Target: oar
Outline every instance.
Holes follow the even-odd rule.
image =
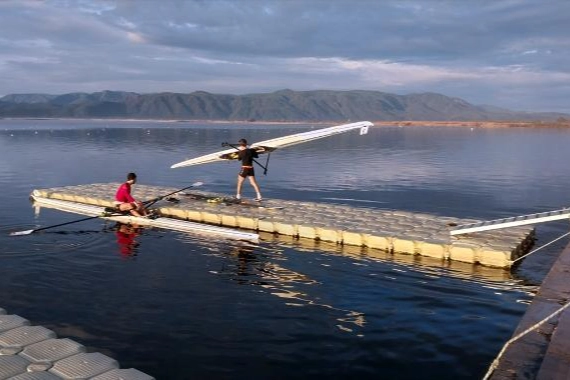
[[[163,199],[172,195],[188,189],[201,186],[204,182],[196,182],[191,185],[187,187],[180,189],[170,193],[163,196],[158,197],[151,200],[145,201],[144,200],[143,205],[145,205],[145,209],[151,206],[155,203]]]
[[[10,233],[10,236],[22,236],[31,234],[35,232],[62,226],[71,224],[103,217],[116,216],[123,215],[122,213],[104,212],[101,214],[96,216],[84,218],[76,220],[50,226],[43,227],[35,229],[14,232]],[[204,183],[201,182],[197,182],[189,186],[160,197],[155,198],[142,203],[147,207],[153,204],[162,199],[179,192],[187,189],[200,186]]]
[[[268,170],[268,168],[267,166],[269,161],[269,157],[270,153],[268,153],[268,156],[266,166],[265,166],[260,163],[254,158],[252,158],[253,162],[254,162],[262,168],[264,169],[264,175],[266,175]],[[225,142],[221,143],[222,147],[226,147],[229,146],[239,151],[240,150],[238,146],[237,145]]]
[[[44,230],[62,226],[80,222],[98,218],[111,216],[118,215],[123,215],[124,214],[116,213],[104,212],[101,214],[96,216],[83,218],[78,220],[71,221],[59,224],[44,227],[40,228],[22,231],[12,232],[11,231],[10,236],[20,236],[32,234],[32,233]]]

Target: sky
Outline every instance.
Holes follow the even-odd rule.
[[[266,93],[286,89],[299,91],[318,90],[373,90],[401,95],[429,92],[460,98],[477,105],[483,104],[521,111],[546,111],[570,113],[570,0],[243,0],[134,0],[130,1],[82,0],[0,0],[0,95],[30,93],[58,94],[110,90],[143,93],[205,91],[218,94]]]

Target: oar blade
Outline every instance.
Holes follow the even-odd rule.
[[[203,182],[198,181],[198,182],[193,183],[192,185],[193,187],[197,187],[203,185]]]
[[[28,235],[34,232],[35,230],[31,229],[33,230],[29,230],[21,231],[12,232],[8,235],[13,236],[21,236]]]

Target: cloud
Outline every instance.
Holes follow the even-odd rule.
[[[0,2],[0,86],[3,93],[93,91],[112,89],[147,93],[164,91],[187,92],[198,90],[236,94],[273,91],[285,88],[297,90],[326,89],[364,89],[398,93],[435,92],[463,98],[469,102],[531,110],[570,111],[561,99],[568,97],[570,41],[567,37],[567,16],[570,12],[570,1],[501,0],[489,2],[335,0],[289,1],[270,0],[154,1],[8,1]]]

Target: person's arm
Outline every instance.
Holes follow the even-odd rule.
[[[130,188],[127,191],[126,197],[129,203],[131,203],[134,207],[138,207],[136,206],[141,202],[139,202],[131,195]]]

